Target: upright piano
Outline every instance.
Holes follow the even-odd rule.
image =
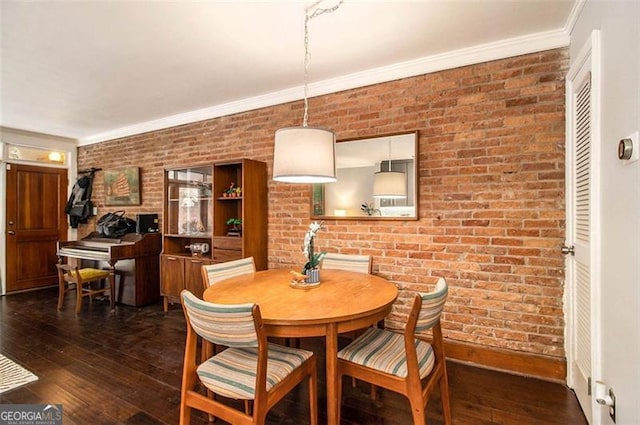
[[[116,278],[116,301],[123,304],[134,306],[139,306],[156,302],[160,298],[159,269],[159,257],[162,247],[161,233],[148,233],[142,234],[130,233],[118,238],[105,238],[100,232],[94,232],[79,241],[58,241],[57,255],[61,263],[66,258],[80,259],[84,263],[92,260],[91,267],[101,268],[106,267],[114,270]]]

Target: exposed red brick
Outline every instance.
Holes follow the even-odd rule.
[[[392,329],[402,329],[414,291],[431,291],[436,276],[446,276],[451,289],[442,321],[447,339],[564,358],[562,297],[565,261],[560,252],[564,237],[564,78],[568,62],[568,49],[556,49],[394,81],[317,97],[310,99],[310,121],[314,125],[332,128],[341,139],[412,130],[419,130],[418,174],[420,183],[419,221],[325,220],[326,230],[318,235],[318,247],[329,250],[372,255],[374,272],[397,283],[401,294],[386,324]],[[128,166],[141,167],[142,205],[126,208],[128,214],[162,212],[163,168],[245,157],[267,162],[269,176],[272,168],[273,136],[277,128],[301,124],[304,103],[298,101],[81,147],[78,151],[78,167],[118,168]],[[310,187],[268,182],[269,267],[299,267],[302,261],[301,242],[309,221]],[[105,206],[101,173],[97,175],[92,196],[101,213],[115,208]],[[94,228],[94,221],[80,228],[80,237]]]

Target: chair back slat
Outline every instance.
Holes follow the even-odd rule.
[[[212,343],[229,347],[258,347],[258,338],[255,326],[253,311],[254,304],[239,304],[227,305],[211,303],[201,300],[187,290],[183,290],[181,294],[183,307],[186,313],[191,326],[198,335]]]
[[[256,271],[253,256],[246,258],[220,263],[202,266],[205,289],[210,286],[221,280],[244,274],[252,273]]]
[[[367,255],[354,255],[331,253],[327,253],[322,261],[322,269],[335,269],[365,273],[371,273],[371,256]]]
[[[422,306],[420,310],[416,326],[416,331],[419,332],[431,329],[439,320],[443,310],[448,294],[448,286],[445,279],[441,277],[439,278],[434,291],[424,294],[423,293],[419,294],[422,299]]]

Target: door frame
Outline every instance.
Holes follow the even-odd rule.
[[[601,72],[600,68],[601,56],[600,31],[594,30],[571,65],[566,78],[566,163],[565,167],[566,187],[566,227],[565,244],[572,247],[575,241],[573,212],[574,198],[574,165],[573,150],[575,143],[573,136],[574,116],[572,111],[574,107],[573,96],[575,89],[574,81],[585,72],[591,72],[591,150],[590,183],[591,196],[590,209],[590,246],[589,250],[591,283],[590,292],[590,322],[591,386],[589,394],[593,394],[594,383],[601,375],[601,310],[600,297],[602,281],[601,276],[601,232],[600,219],[601,183],[600,173],[601,165]],[[574,327],[576,298],[575,283],[575,261],[573,256],[567,255],[565,259],[566,280],[565,285],[565,350],[567,358],[567,385],[575,391],[576,383],[572,365],[576,358],[575,340],[576,334]],[[595,397],[590,396],[590,412],[584,415],[591,419],[591,424],[601,425],[600,415],[594,414],[598,412]]]
[[[41,134],[4,128],[0,126],[0,243],[0,296],[6,294],[6,230],[6,164],[34,165],[43,167],[60,168],[67,169],[68,186],[67,191],[67,198],[71,192],[77,176],[77,140]],[[68,159],[64,166],[57,166],[50,164],[20,160],[8,159],[8,146],[20,146],[60,151],[65,153]],[[77,240],[77,230],[68,227],[67,234],[67,240]]]

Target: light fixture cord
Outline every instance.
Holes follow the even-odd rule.
[[[307,127],[308,119],[308,91],[309,69],[310,61],[311,57],[308,46],[309,42],[308,23],[310,20],[323,14],[335,12],[345,0],[340,0],[336,5],[330,8],[317,8],[310,14],[310,10],[317,6],[321,1],[315,3],[305,10],[304,37],[304,48],[305,52],[304,63],[304,106],[303,127]]]

